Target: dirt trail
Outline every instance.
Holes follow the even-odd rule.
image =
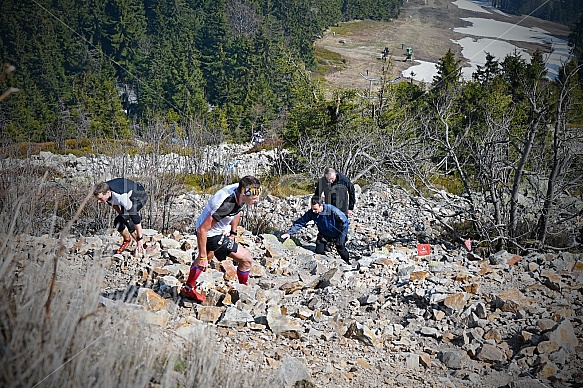
[[[370,86],[368,81],[359,74],[362,73],[370,78],[379,78],[382,74],[383,66],[388,67],[388,78],[392,79],[401,76],[402,71],[414,65],[411,61],[403,62],[406,47],[413,47],[413,59],[436,63],[450,49],[455,53],[457,58],[461,58],[461,47],[451,41],[461,39],[464,35],[454,32],[454,28],[470,25],[460,18],[473,17],[489,18],[528,27],[534,26],[542,28],[551,33],[561,35],[565,39],[569,32],[567,27],[538,19],[521,16],[506,16],[495,13],[487,14],[461,9],[452,4],[452,0],[406,0],[399,18],[389,22],[357,21],[344,23],[327,31],[323,38],[316,41],[315,45],[340,54],[347,61],[345,70],[332,73],[325,77],[330,86],[335,87],[366,89]],[[547,52],[550,47],[520,42],[513,42],[518,46],[526,49],[531,53],[537,48]],[[387,62],[379,59],[385,46],[390,49],[391,55]]]

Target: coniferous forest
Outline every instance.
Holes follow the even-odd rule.
[[[527,15],[568,25],[576,22],[579,15],[583,9],[583,2],[576,0],[490,0],[492,5],[504,12],[521,15]]]
[[[13,95],[1,109],[3,141],[57,141],[63,138],[88,137],[107,137],[124,138],[139,133],[140,124],[156,119],[172,122],[193,120],[204,121],[225,131],[231,140],[249,139],[251,127],[264,125],[291,108],[298,97],[298,71],[314,67],[313,41],[325,28],[340,21],[358,18],[384,20],[398,16],[401,0],[366,1],[344,0],[311,1],[227,0],[214,1],[200,0],[153,1],[147,0],[27,0],[2,2],[0,10],[0,58],[18,69],[2,83],[3,87],[13,86],[26,92]]]

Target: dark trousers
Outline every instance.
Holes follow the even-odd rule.
[[[340,256],[345,262],[349,263],[349,253],[346,248],[344,244],[339,243],[337,240],[327,237],[325,237],[319,234],[316,240],[316,247],[315,252],[318,254],[324,254],[327,243],[334,243],[336,247],[337,251]]]

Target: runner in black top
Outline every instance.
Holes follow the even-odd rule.
[[[136,252],[141,252],[143,249],[143,239],[141,223],[141,217],[138,212],[143,207],[146,202],[148,197],[144,188],[141,184],[125,178],[117,178],[104,182],[98,183],[94,189],[94,195],[99,203],[106,203],[112,207],[118,214],[114,221],[114,225],[123,238],[123,242],[117,253],[121,253],[130,245],[132,234],[137,242]]]

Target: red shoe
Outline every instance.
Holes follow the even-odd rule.
[[[119,249],[118,249],[116,253],[119,254],[121,254],[130,244],[132,240],[130,239],[128,240],[124,240],[122,244]]]
[[[189,299],[191,299],[199,303],[201,303],[205,301],[206,297],[200,293],[195,290],[197,289],[190,287],[192,286],[184,285],[179,293],[183,296]]]

